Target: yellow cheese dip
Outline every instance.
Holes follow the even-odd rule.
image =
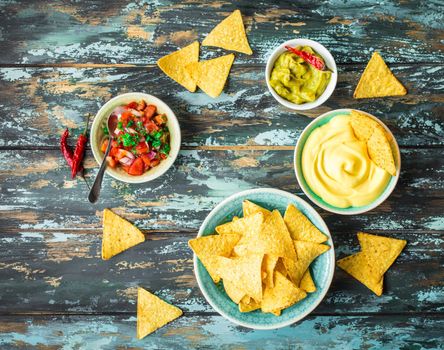
[[[350,115],[338,115],[325,124],[313,130],[307,139],[302,152],[302,169],[303,175],[309,187],[315,193],[330,205],[341,208],[364,206],[369,204],[376,200],[386,187],[391,178],[390,174],[378,166],[369,158],[366,143],[357,139],[350,123]]]

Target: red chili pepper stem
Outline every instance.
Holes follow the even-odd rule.
[[[302,58],[302,59],[311,65],[315,68],[319,70],[323,70],[325,69],[325,65],[324,60],[312,54],[302,50],[299,50],[289,46],[285,46],[286,49]]]
[[[86,144],[88,140],[86,136],[89,122],[90,114],[88,114],[88,117],[85,129],[83,133],[79,135],[74,152],[72,170],[71,175],[72,173],[72,178],[76,178],[75,177],[80,168],[84,156]]]

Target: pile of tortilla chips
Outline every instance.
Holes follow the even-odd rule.
[[[203,61],[199,61],[199,42],[196,41],[191,44],[177,51],[159,59],[157,63],[159,67],[164,73],[191,92],[195,92],[197,86],[208,95],[214,98],[218,97],[222,92],[229,74],[234,58],[234,54],[230,54],[213,59]],[[211,31],[202,43],[203,46],[214,46],[251,55],[252,51],[248,43],[240,11],[236,10],[226,18]]]
[[[189,245],[205,267],[215,283],[222,281],[226,294],[237,304],[241,312],[248,312],[259,309],[263,312],[271,313],[279,317],[282,310],[287,308],[306,297],[307,293],[314,292],[316,287],[310,273],[309,267],[312,261],[331,248],[324,243],[328,238],[314,226],[294,205],[289,204],[283,218],[278,210],[269,211],[247,200],[243,202],[243,218],[234,217],[232,221],[216,227],[216,234],[190,240]]]
[[[396,168],[391,146],[384,128],[376,121],[368,116],[356,110],[351,110],[351,124],[354,132],[358,140],[366,142],[369,156],[372,161],[379,167],[385,170],[394,177],[396,174]]]
[[[401,96],[407,93],[406,89],[393,74],[378,52],[374,52],[357,85],[353,97],[357,99],[362,98],[367,98],[391,96]]]
[[[383,284],[383,278],[385,273],[394,262],[404,248],[407,242],[402,240],[379,236],[358,232],[357,236],[361,247],[361,251],[353,255],[344,258],[338,261],[337,265],[342,269],[362,283],[378,296],[382,296]]]

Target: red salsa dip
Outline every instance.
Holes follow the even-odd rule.
[[[115,108],[112,113],[116,116],[117,124],[114,133],[114,139],[111,146],[110,152],[107,158],[108,165],[113,168],[119,167],[130,175],[137,176],[141,175],[150,169],[159,165],[161,161],[167,158],[170,151],[170,135],[167,125],[167,118],[165,114],[159,114],[155,105],[147,104],[144,100],[131,102]],[[109,142],[108,137],[102,141],[101,148],[101,152],[105,153]],[[103,129],[104,135],[109,135],[109,131],[106,125]]]

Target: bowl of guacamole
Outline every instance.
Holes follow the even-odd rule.
[[[294,39],[284,43],[274,50],[268,60],[266,70],[266,80],[269,91],[276,100],[287,107],[296,110],[308,110],[319,106],[325,102],[331,95],[335,88],[337,80],[337,71],[334,59],[328,50],[320,44],[314,41],[306,39]],[[322,70],[318,69],[298,55],[287,50],[284,46],[288,46],[315,56],[325,64],[325,68]]]

